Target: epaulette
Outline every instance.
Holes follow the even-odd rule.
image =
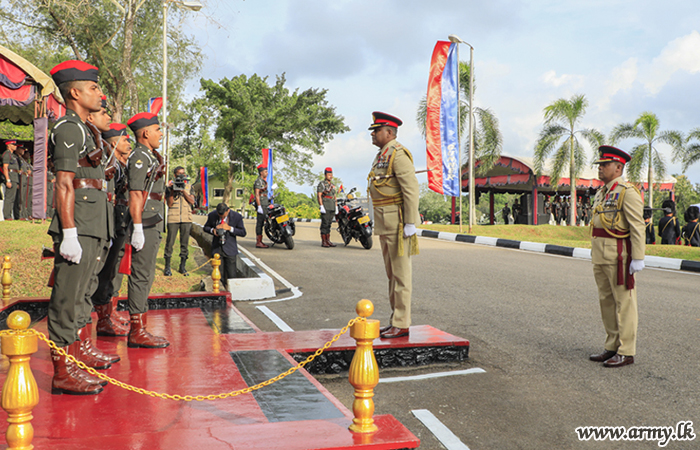
[[[619,184],[627,189],[632,188],[641,196],[641,193],[638,187],[635,185],[629,182],[623,182]]]
[[[399,143],[397,143],[394,147],[394,152],[395,152],[399,150],[403,150],[407,156],[408,156],[412,163],[413,163],[413,158],[411,152],[401,144]]]

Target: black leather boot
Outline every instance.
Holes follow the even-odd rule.
[[[164,272],[164,276],[172,276],[172,274],[170,266],[171,258],[169,257],[165,257],[165,263]]]
[[[186,269],[186,263],[187,259],[186,257],[180,259],[180,265],[178,270],[181,274],[185,276],[189,276],[189,275]]]

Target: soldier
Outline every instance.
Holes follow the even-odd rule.
[[[107,211],[107,196],[105,190],[104,169],[101,163],[102,155],[96,151],[96,145],[92,134],[85,124],[88,114],[101,111],[102,93],[98,84],[98,68],[81,61],[66,61],[53,68],[51,74],[65,101],[67,112],[54,126],[49,137],[49,151],[56,174],[55,194],[56,208],[48,232],[53,238],[55,253],[53,277],[54,282],[48,309],[48,325],[49,337],[61,348],[82,361],[90,359],[90,350],[80,338],[86,336],[85,329],[78,329],[77,318],[79,306],[84,300],[90,277],[94,273],[100,249],[108,238]],[[50,349],[55,372],[52,381],[52,393],[58,394],[63,393],[79,395],[97,394],[102,391],[103,381],[84,372],[54,349]],[[92,361],[93,368],[100,361]]]
[[[257,213],[256,228],[256,248],[268,248],[269,246],[263,243],[262,240],[263,227],[267,213],[268,206],[269,206],[267,177],[268,173],[267,167],[260,164],[257,168],[259,175],[254,184],[254,196]]]
[[[645,242],[647,245],[650,244],[655,245],[655,235],[654,226],[652,218],[652,208],[648,207],[644,207],[643,217],[645,222],[645,233],[646,237]]]
[[[509,216],[511,213],[511,211],[508,205],[508,203],[505,203],[505,205],[503,209],[502,210],[502,215],[504,222],[505,226],[509,224]]]
[[[2,167],[5,179],[5,183],[4,204],[3,208],[4,220],[20,219],[18,208],[19,204],[19,198],[18,194],[20,183],[20,173],[21,167],[19,159],[16,154],[17,144],[17,140],[5,140],[6,150],[3,154],[2,161]]]
[[[137,144],[128,159],[127,166],[129,197],[129,212],[132,220],[131,235],[131,244],[133,249],[131,271],[128,283],[128,303],[130,315],[130,329],[128,337],[128,348],[165,348],[170,343],[163,337],[153,335],[146,330],[147,324],[148,296],[155,277],[156,257],[165,227],[163,219],[165,206],[162,201],[165,185],[162,177],[162,158],[155,150],[159,148],[162,135],[157,115],[149,113],[138,113],[126,122],[136,136]],[[151,225],[143,226],[146,219]]]
[[[557,196],[555,201],[553,205],[553,209],[554,219],[556,223],[556,225],[561,225],[562,215],[562,208],[561,197]]]
[[[520,222],[520,217],[522,213],[522,208],[517,199],[513,201],[512,212],[512,213],[514,217],[514,224],[519,224]]]
[[[403,124],[400,119],[385,113],[373,112],[373,122],[370,127],[373,145],[379,148],[368,177],[368,189],[374,208],[375,232],[379,237],[389,284],[389,298],[392,311],[390,325],[381,329],[380,336],[384,338],[396,338],[408,335],[411,322],[412,267],[410,256],[418,254],[418,244],[415,224],[420,220],[418,208],[419,188],[411,153],[396,140],[398,127]]]
[[[336,206],[336,187],[332,184],[333,174],[331,167],[327,167],[324,171],[324,179],[317,185],[317,199],[320,207],[321,219],[321,223],[320,230],[322,242],[322,247],[334,247],[337,246],[330,241],[330,237],[331,225],[335,214]]]
[[[698,221],[700,217],[700,209],[696,206],[691,206],[685,211],[684,217],[687,222],[682,231],[682,236],[687,246],[700,247],[700,227]]]
[[[680,243],[680,226],[678,220],[675,216],[675,203],[671,200],[665,200],[662,204],[665,216],[660,219],[658,227],[658,233],[661,238],[661,245],[675,245]]]
[[[23,220],[29,220],[32,215],[32,196],[33,188],[32,184],[33,180],[31,158],[29,153],[23,145],[18,145],[16,153],[19,159],[21,168],[19,190],[19,197],[20,219]]]
[[[600,146],[600,152],[598,176],[606,184],[596,194],[593,208],[591,257],[594,275],[598,288],[601,313],[607,336],[602,353],[590,355],[592,361],[603,362],[605,367],[619,367],[634,363],[634,356],[636,352],[637,320],[637,297],[634,274],[644,269],[645,246],[643,212],[643,203],[639,191],[631,184],[622,179],[625,164],[632,158],[622,150],[609,146]]]

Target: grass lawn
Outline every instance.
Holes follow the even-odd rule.
[[[38,222],[33,223],[24,221],[1,221],[0,226],[0,257],[10,256],[12,264],[11,274],[12,278],[11,297],[50,297],[51,289],[46,286],[53,266],[53,259],[40,260],[42,246],[52,247],[52,239],[47,233],[49,222],[42,224]],[[207,266],[194,273],[190,272],[200,265],[194,262],[194,254],[201,255],[201,250],[190,245],[190,254],[187,264],[187,268],[190,273],[190,277],[184,277],[175,270],[179,265],[179,258],[174,257],[172,263],[174,265],[172,277],[166,277],[162,275],[164,264],[163,254],[165,243],[165,234],[164,232],[156,265],[156,276],[151,293],[180,292],[188,292],[198,290],[201,279],[210,273]],[[127,277],[124,277],[120,293],[126,295]],[[179,253],[179,240],[175,242],[174,255]]]
[[[468,224],[463,226],[462,234],[467,234],[516,240],[551,244],[570,247],[587,248],[591,247],[589,227],[578,227],[543,225],[536,226],[524,225],[478,225],[474,226],[472,233],[468,233]],[[700,247],[693,247],[657,244],[646,246],[646,255],[700,261]],[[421,225],[420,228],[432,230],[459,233],[459,225],[434,225]],[[658,236],[656,241],[661,242]]]

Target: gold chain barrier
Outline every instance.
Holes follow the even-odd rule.
[[[97,377],[125,390],[153,397],[178,401],[201,401],[231,398],[242,394],[246,394],[272,384],[303,368],[326,350],[350,329],[350,334],[358,343],[349,371],[349,381],[355,389],[353,407],[354,418],[350,430],[356,433],[371,433],[378,430],[372,418],[374,411],[373,390],[379,381],[378,368],[372,347],[373,340],[379,337],[379,321],[367,319],[373,312],[374,308],[370,300],[361,300],[356,307],[357,317],[351,320],[329,341],[304,360],[280,375],[246,388],[225,393],[205,395],[175,395],[151,391],[124,383],[88,367],[60,348],[44,334],[29,327],[31,323],[30,315],[23,311],[15,311],[6,319],[9,329],[0,331],[0,341],[2,345],[2,354],[8,356],[10,363],[7,377],[3,386],[1,405],[7,412],[9,425],[5,436],[10,449],[32,448],[31,443],[33,437],[32,410],[39,402],[38,388],[29,364],[31,354],[38,350],[38,339],[46,342],[48,346],[78,365],[82,369]]]

